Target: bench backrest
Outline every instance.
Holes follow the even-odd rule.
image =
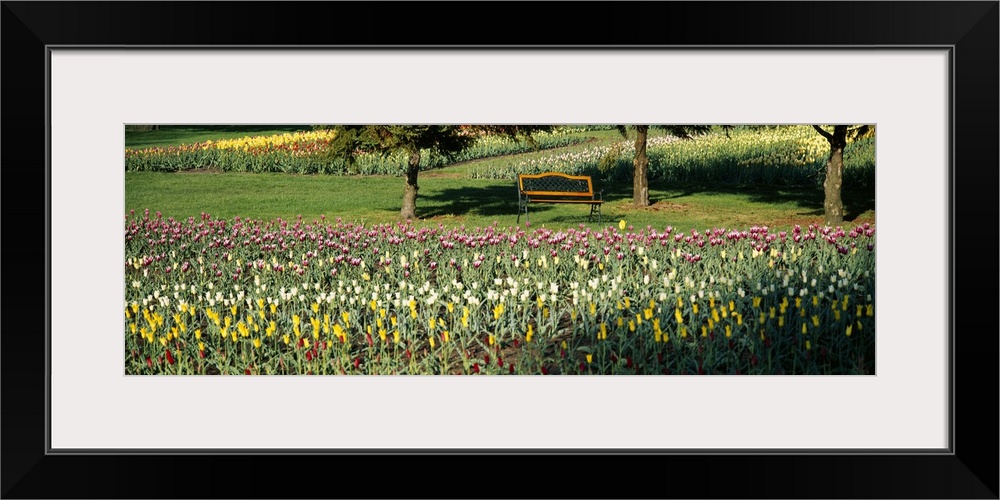
[[[570,196],[593,197],[594,193],[590,176],[575,176],[562,173],[552,172],[539,174],[518,174],[519,190],[526,195],[541,196]]]

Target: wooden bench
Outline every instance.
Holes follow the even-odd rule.
[[[588,220],[592,220],[593,216],[597,215],[599,224],[601,221],[601,206],[603,202],[602,191],[594,192],[591,177],[580,175],[576,176],[555,172],[549,172],[540,174],[518,174],[518,198],[519,202],[517,224],[522,210],[528,222],[528,204],[533,203],[559,203],[586,204],[591,206]]]

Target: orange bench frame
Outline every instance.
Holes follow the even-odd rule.
[[[602,191],[594,191],[591,177],[583,175],[572,175],[556,172],[549,172],[538,174],[519,174],[517,182],[518,192],[518,224],[522,210],[526,217],[526,222],[530,222],[528,218],[528,204],[533,203],[559,203],[582,204],[590,205],[591,209],[587,220],[592,220],[594,215],[598,215],[598,222],[601,223],[601,206],[603,202]]]

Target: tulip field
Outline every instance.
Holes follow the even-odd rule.
[[[157,213],[130,211],[125,217],[124,365],[126,374],[281,374],[645,375],[834,374],[870,375],[875,373],[875,229],[868,223],[845,227],[795,226],[780,231],[769,227],[728,228],[682,231],[669,227],[633,227],[624,219],[602,227],[586,225],[564,229],[521,227],[415,227],[408,222],[368,225],[332,220],[291,220],[215,219],[209,214],[178,220]]]
[[[199,169],[216,169],[227,172],[277,172],[301,174],[351,175],[399,175],[405,170],[406,156],[402,154],[391,155],[387,158],[374,155],[360,155],[355,165],[350,166],[342,161],[331,159],[323,154],[336,134],[331,130],[314,130],[263,136],[253,136],[163,147],[125,148],[125,171],[172,172]],[[551,133],[537,133],[533,144],[504,137],[485,136],[478,138],[473,146],[451,159],[426,151],[421,161],[421,169],[435,168],[454,162],[526,152],[534,149],[545,150],[584,142],[584,138],[558,131]]]

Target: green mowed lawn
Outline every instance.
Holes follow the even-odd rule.
[[[184,219],[206,213],[217,219],[248,218],[257,220],[294,219],[300,216],[307,221],[325,219],[370,224],[398,222],[404,183],[403,178],[387,176],[343,176],[193,172],[165,173],[127,172],[125,176],[125,210],[159,212],[165,217]],[[673,186],[653,181],[650,185],[651,207],[637,209],[631,205],[632,183],[617,183],[597,186],[604,190],[603,223],[608,224],[624,219],[632,226],[662,228],[668,226],[684,230],[718,227],[737,228],[762,225],[778,228],[798,224],[823,223],[821,188],[781,188],[746,186]],[[455,168],[427,171],[420,175],[416,224],[455,226],[515,225],[517,221],[517,191],[513,181],[470,179]],[[555,205],[538,204],[528,207],[531,224],[552,227],[569,227],[581,224],[597,226],[597,221],[588,222],[589,207],[575,204]],[[873,190],[845,190],[846,224],[874,221],[875,195]]]

